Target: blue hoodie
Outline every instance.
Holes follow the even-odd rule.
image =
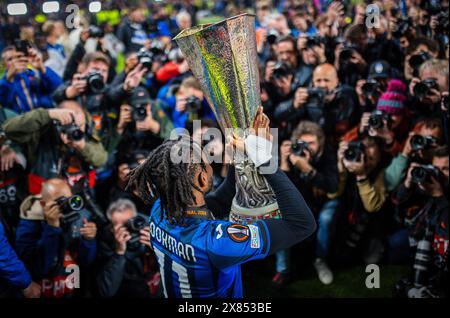
[[[25,113],[33,108],[52,108],[54,105],[51,95],[62,82],[62,78],[58,75],[50,68],[46,67],[46,71],[44,75],[43,73],[30,69],[15,75],[13,82],[8,81],[5,74],[0,81],[0,104],[4,107],[8,108],[19,114]],[[21,79],[23,79],[29,93],[29,97],[25,93],[22,87]],[[31,100],[32,105],[30,105],[29,99]]]
[[[28,287],[32,281],[31,277],[29,273],[22,262],[18,258],[15,252],[10,245],[6,238],[4,228],[0,221],[0,281],[5,281],[12,286],[16,287],[19,289],[24,289]],[[2,289],[0,285],[0,290]]]

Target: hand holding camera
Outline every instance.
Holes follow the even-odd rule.
[[[121,105],[120,109],[119,120],[117,126],[117,130],[118,134],[122,134],[124,130],[128,123],[132,122],[133,118],[132,113],[132,108],[130,105],[124,104],[125,105]]]
[[[7,69],[6,77],[9,82],[13,81],[15,75],[23,72],[26,70],[28,62],[28,57],[21,54],[18,56],[20,54],[16,53],[16,55],[13,59],[11,66]]]
[[[295,93],[293,104],[294,108],[298,109],[307,103],[309,95],[308,94],[308,89],[306,88],[298,88],[296,92]]]
[[[65,92],[67,98],[72,99],[82,94],[86,91],[87,86],[87,82],[85,78],[78,73],[74,75],[72,80],[70,86],[68,86]]]
[[[83,227],[80,229],[80,233],[82,237],[86,240],[91,240],[95,238],[97,233],[97,228],[95,223],[87,221],[87,219],[83,219]]]
[[[117,224],[113,229],[115,241],[116,241],[116,246],[115,253],[119,255],[124,255],[126,251],[127,247],[127,242],[131,239],[131,235],[128,231],[126,227],[120,224]]]
[[[423,165],[413,162],[412,162],[408,170],[406,178],[404,182],[404,186],[409,189],[414,184],[418,186],[421,190],[428,194],[432,197],[440,197],[444,194],[442,184],[441,186],[440,179],[441,173],[438,168],[430,164]]]
[[[351,173],[356,175],[357,180],[364,179],[366,178],[365,159],[364,157],[365,153],[365,148],[364,144],[360,141],[351,141],[346,145],[346,149],[343,151],[342,158],[342,163],[345,168]]]
[[[152,113],[150,105],[143,105],[142,107],[141,105],[142,112],[146,111],[145,112],[145,116],[142,115],[139,119],[135,119],[136,121],[136,130],[139,131],[149,131],[155,134],[157,134],[160,130],[160,123],[153,119]]]
[[[394,138],[395,134],[390,128],[391,122],[392,121],[389,115],[384,112],[379,110],[374,110],[376,111],[372,112],[368,120],[368,134],[373,137],[379,137],[385,140],[386,144],[390,145],[394,142]]]
[[[50,205],[45,205],[43,209],[44,209],[44,217],[48,225],[56,228],[60,227],[60,220],[63,216],[61,207],[56,203],[49,206]]]

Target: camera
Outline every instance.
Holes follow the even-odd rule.
[[[271,45],[273,45],[276,41],[279,36],[279,33],[274,29],[270,29],[267,34],[267,42]]]
[[[378,89],[380,88],[380,84],[374,79],[368,79],[362,86],[361,88],[363,92],[364,96],[368,97],[371,96],[375,96],[379,94],[379,93]]]
[[[56,199],[56,202],[60,208],[63,215],[63,219],[64,223],[68,224],[72,223],[80,218],[79,212],[84,208],[84,201],[82,197],[78,195],[74,195],[68,198],[63,196]]]
[[[380,110],[376,110],[372,112],[369,118],[369,127],[371,127],[375,129],[379,129],[383,127],[384,127],[384,121],[385,121],[389,124],[391,119],[389,115],[384,112]]]
[[[141,121],[145,120],[145,119],[147,116],[147,110],[146,108],[147,104],[143,103],[142,104],[138,104],[132,105],[132,114],[133,120],[140,122]]]
[[[138,51],[137,55],[138,61],[142,66],[148,70],[152,70],[151,69],[153,62],[153,54],[145,49],[146,48],[142,48]]]
[[[429,165],[423,165],[415,167],[411,170],[411,179],[413,183],[417,184],[421,184],[426,183],[431,181],[431,177],[438,178],[439,178],[440,173],[439,169],[432,165],[428,164]]]
[[[193,113],[197,113],[201,110],[202,104],[202,100],[201,100],[195,96],[189,96],[186,100],[186,111],[189,112]]]
[[[104,37],[104,33],[102,29],[94,25],[90,25],[88,29],[89,37],[92,38],[100,38]]]
[[[430,59],[430,55],[426,52],[423,51],[419,53],[410,57],[409,62],[410,67],[413,69],[413,74],[414,76],[418,76],[418,72],[421,65],[426,61]]]
[[[320,46],[322,43],[322,39],[320,37],[316,36],[308,36],[307,39],[306,44],[306,48],[311,48],[315,46]]]
[[[415,85],[413,90],[414,94],[414,96],[418,98],[419,100],[423,100],[430,92],[431,89],[439,89],[437,82],[435,80],[430,78],[420,82]]]
[[[411,146],[414,151],[425,150],[429,149],[436,145],[437,144],[437,140],[435,137],[431,136],[413,135],[411,138],[410,142]]]
[[[397,27],[393,34],[394,37],[399,38],[403,36],[405,36],[409,29],[412,25],[412,19],[409,17],[401,16],[397,21]]]
[[[85,135],[83,131],[80,128],[80,127],[73,122],[71,123],[66,125],[62,125],[60,130],[63,134],[67,135],[68,139],[72,141],[79,141],[83,139]]]
[[[348,143],[348,147],[345,151],[344,154],[344,158],[349,161],[353,162],[357,162],[361,160],[363,153],[364,155],[365,148],[364,144],[360,141],[351,141]]]
[[[274,67],[272,75],[273,80],[274,79],[279,79],[287,77],[290,73],[291,75],[291,71],[289,67],[286,63],[282,62],[277,62]]]
[[[15,40],[14,43],[14,45],[16,49],[16,51],[21,52],[26,56],[28,56],[29,55],[28,50],[33,47],[32,46],[30,42],[26,40]]]
[[[137,216],[131,218],[126,222],[125,226],[131,236],[131,239],[127,242],[130,244],[134,244],[139,242],[140,232],[147,224],[147,223],[146,219],[142,216],[141,215],[137,215]]]
[[[307,102],[305,106],[309,108],[323,108],[325,103],[325,98],[327,94],[326,90],[322,88],[308,88],[307,92],[308,94],[308,98]]]
[[[310,152],[309,145],[309,143],[301,140],[298,140],[294,143],[292,143],[291,148],[293,153],[298,156],[304,157],[306,156],[306,152]]]
[[[102,93],[105,87],[105,84],[103,80],[103,76],[97,71],[90,71],[86,76],[81,79],[86,80],[87,84],[87,90],[92,93],[94,94],[98,94]]]
[[[339,55],[339,62],[341,65],[344,64],[348,64],[353,55],[354,52],[357,51],[357,47],[354,45],[349,44],[345,44]]]

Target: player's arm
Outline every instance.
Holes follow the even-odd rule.
[[[273,174],[268,174],[264,175],[275,193],[278,204],[282,217],[281,219],[270,219],[259,221],[265,223],[268,231],[268,235],[270,239],[270,246],[269,255],[279,250],[287,248],[305,239],[314,233],[316,229],[316,223],[314,217],[300,192],[285,174],[278,168],[277,172]]]

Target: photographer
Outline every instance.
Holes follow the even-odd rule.
[[[104,297],[148,298],[157,296],[159,282],[159,274],[156,259],[151,251],[150,236],[150,230],[146,219],[142,216],[137,214],[136,207],[130,200],[124,199],[120,199],[110,204],[107,213],[107,217],[112,223],[102,231],[100,238],[99,256],[101,264],[100,270],[97,276],[97,281],[99,296]]]
[[[449,158],[448,147],[444,146],[434,150],[430,164],[424,165],[413,162],[410,166],[404,182],[400,185],[393,198],[396,205],[396,219],[403,227],[389,238],[391,258],[398,255],[399,251],[408,251],[404,258],[416,253],[415,260],[410,277],[400,283],[401,287],[399,291],[405,293],[410,297],[428,298],[441,297],[448,293],[448,262],[447,258],[448,252],[448,210]]]
[[[117,149],[118,154],[129,154],[138,149],[152,150],[162,143],[163,140],[168,139],[173,128],[172,123],[169,118],[159,106],[157,103],[152,103],[146,89],[142,87],[137,87],[133,92],[127,104],[122,105],[120,109],[119,120],[117,126],[117,132],[120,137]]]
[[[367,135],[356,141],[348,142],[342,141],[339,146],[337,157],[337,163],[339,178],[337,193],[329,194],[329,198],[334,199],[339,198],[341,205],[339,236],[341,240],[338,247],[341,251],[336,254],[345,262],[354,259],[358,247],[364,246],[363,260],[366,264],[377,263],[381,260],[384,249],[383,240],[387,225],[383,211],[387,196],[384,178],[384,162],[385,158],[382,153],[381,140]]]
[[[193,121],[198,119],[209,118],[214,119],[215,117],[210,108],[207,104],[202,90],[197,80],[193,77],[186,77],[182,82],[178,90],[175,94],[175,103],[174,108],[172,111],[172,121],[175,128],[189,128]]]
[[[79,286],[83,286],[89,271],[88,266],[95,261],[97,245],[95,237],[97,232],[96,224],[90,221],[91,213],[83,206],[83,199],[79,196],[73,196],[69,185],[63,179],[51,179],[44,183],[39,197],[32,197],[31,201],[39,201],[41,209],[36,210],[23,211],[17,230],[16,241],[16,249],[19,256],[31,271],[33,278],[40,282],[42,290],[42,296],[50,298],[70,297],[83,292],[83,288],[75,289],[75,285],[69,284],[66,278],[72,271],[66,271],[68,266],[80,266],[80,276],[75,279],[83,279]]]
[[[409,88],[410,93],[413,97],[413,101],[416,104],[414,110],[416,114],[416,118],[424,117],[439,116],[441,115],[441,106],[442,94],[449,91],[449,81],[448,62],[445,60],[431,59],[426,61],[420,66],[419,73],[419,78],[413,78],[410,83]]]
[[[323,130],[315,123],[308,121],[302,121],[294,131],[290,141],[283,141],[280,150],[280,167],[303,193],[306,202],[318,219],[318,226],[315,258],[314,265],[320,280],[323,284],[330,284],[334,276],[325,261],[328,256],[331,229],[338,202],[327,198],[326,193],[336,193],[338,183],[335,151],[327,144]],[[289,265],[288,251],[281,251],[277,254],[277,273],[272,282],[278,287],[282,287],[288,279]]]
[[[113,59],[110,53],[106,48],[105,40],[104,38],[105,34],[103,30],[98,27],[94,25],[90,25],[83,28],[80,33],[79,40],[69,58],[66,66],[64,70],[63,79],[65,81],[70,81],[78,71],[79,64],[83,62],[83,59],[87,53],[85,46],[89,39],[93,40],[97,40],[96,48],[94,47],[95,52],[90,52],[90,54],[97,52],[105,55],[109,61],[108,66],[107,76],[107,80],[112,78],[115,74],[114,70],[115,64]]]
[[[375,106],[377,105],[378,99],[382,93],[386,90],[389,82],[394,76],[395,78],[394,72],[388,62],[383,60],[377,60],[370,65],[369,69],[369,73],[367,79],[361,79],[357,81],[355,88],[360,106],[366,111],[372,111]]]
[[[409,122],[408,113],[406,107],[406,85],[399,80],[393,79],[388,84],[386,91],[379,97],[375,110],[371,112],[364,112],[361,118],[360,125],[349,132],[344,136],[343,140],[352,140],[356,138],[360,135],[366,133],[373,137],[380,137],[384,142],[385,151],[395,156],[402,151],[404,142],[408,136]]]
[[[54,100],[59,103],[66,100],[76,100],[87,111],[91,114],[95,125],[95,129],[99,134],[103,144],[108,151],[112,151],[113,144],[115,136],[115,130],[117,111],[116,107],[128,97],[133,89],[138,86],[146,70],[140,64],[128,73],[123,83],[118,84],[114,86],[106,86],[108,71],[110,60],[107,56],[99,52],[86,54],[83,58],[82,63],[85,69],[80,73],[76,73],[71,81],[66,82],[59,87],[55,92],[53,96]]]
[[[7,138],[23,147],[29,168],[28,181],[29,193],[34,194],[40,193],[42,182],[48,179],[60,176],[67,180],[74,188],[80,180],[89,180],[89,185],[93,187],[95,176],[93,168],[101,166],[106,162],[107,154],[98,137],[94,134],[92,121],[79,104],[74,101],[66,101],[61,104],[59,108],[47,110],[43,109],[34,110],[20,116],[15,117],[7,121],[3,126]]]
[[[309,120],[317,123],[321,126],[325,133],[329,142],[336,143],[336,140],[355,125],[359,119],[357,98],[355,92],[351,87],[344,85],[340,85],[336,70],[331,64],[323,64],[316,67],[313,74],[313,88],[299,88],[295,91],[295,95],[291,103],[285,102],[278,105],[274,112],[275,119],[281,123],[289,133],[291,132],[299,120]]]
[[[50,68],[45,66],[42,54],[25,41],[20,41],[17,46],[9,46],[4,49],[1,54],[3,64],[6,69],[5,74],[0,81],[0,104],[14,111],[19,114],[38,108],[52,108],[54,104],[51,98],[51,94],[55,91],[62,81],[60,77]],[[31,69],[28,68],[28,64],[32,65]]]

